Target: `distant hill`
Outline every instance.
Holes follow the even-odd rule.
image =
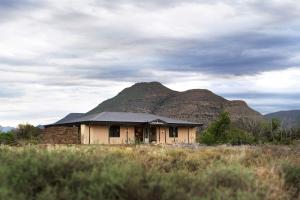
[[[262,115],[248,106],[245,101],[230,101],[222,97],[217,95],[210,91],[205,89],[194,89],[181,92],[175,91],[168,88],[158,82],[151,82],[147,83],[137,83],[130,87],[123,90],[116,96],[103,102],[86,114],[92,114],[107,111],[132,112],[138,112],[151,113],[169,117],[203,123],[207,125],[218,117],[219,113],[223,111],[229,112],[233,120],[244,118],[262,118]]]
[[[268,114],[265,115],[265,117],[270,119],[273,118],[277,118],[281,120],[285,126],[290,128],[291,127],[300,127],[300,110],[291,110],[287,111],[281,111]]]
[[[15,129],[14,127],[10,127],[8,126],[4,127],[0,126],[0,132],[8,132]]]

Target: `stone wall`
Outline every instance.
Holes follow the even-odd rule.
[[[60,126],[56,127],[49,127],[44,129],[42,136],[42,143],[49,144],[78,144],[82,143],[80,141],[79,128],[77,127],[69,127]]]

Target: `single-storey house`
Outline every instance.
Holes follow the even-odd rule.
[[[196,128],[203,125],[201,124],[159,116],[151,114],[143,113],[115,112],[103,112],[96,114],[89,115],[78,113],[72,113],[57,122],[53,124],[46,125],[43,138],[45,143],[68,143],[91,144],[121,144],[144,143],[161,143],[165,144],[178,143],[196,143]]]

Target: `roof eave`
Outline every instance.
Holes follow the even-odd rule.
[[[154,125],[172,125],[174,126],[199,127],[204,125],[201,123],[172,123],[156,124],[152,124],[149,122],[133,122],[115,121],[77,121],[79,122],[75,122],[59,123],[57,125],[57,123],[46,125],[44,125],[46,128],[54,126],[74,126],[82,124],[88,124],[86,125],[92,124],[107,125],[112,124],[112,125],[116,124],[131,125],[141,125],[145,124]]]

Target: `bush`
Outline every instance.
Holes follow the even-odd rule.
[[[287,187],[288,188],[292,187],[294,191],[294,196],[296,196],[300,197],[300,165],[291,164],[285,163],[287,164],[283,164],[282,168],[284,176],[285,183]]]
[[[230,120],[229,113],[228,113],[225,112],[220,114],[219,118],[208,127],[207,130],[204,131],[200,137],[200,142],[209,145],[225,143],[226,141],[226,133],[227,131],[230,127],[231,122]]]
[[[17,142],[14,134],[10,132],[8,133],[0,133],[0,144],[9,145],[13,145],[17,144]]]
[[[204,175],[203,179],[202,188],[204,195],[206,195],[206,199],[259,199],[263,198],[263,187],[261,190],[257,190],[254,185],[255,185],[255,177],[254,173],[250,170],[238,164],[234,164],[230,165],[218,165],[214,166]]]
[[[208,145],[221,144],[229,144],[236,145],[249,144],[253,144],[255,140],[255,139],[252,135],[245,131],[234,127],[231,123],[230,118],[228,113],[223,113],[219,116],[218,120],[211,124],[206,131],[204,131],[200,137],[200,142]]]
[[[246,131],[239,129],[235,128],[231,128],[228,132],[226,136],[226,138],[227,142],[233,145],[254,144],[252,143],[255,143],[255,139],[251,134],[246,132]]]
[[[33,140],[37,139],[38,136],[42,134],[42,130],[39,128],[29,124],[19,124],[16,130],[15,129],[16,136],[20,139],[29,139]]]
[[[216,139],[214,135],[210,132],[208,131],[204,131],[206,132],[203,132],[200,138],[200,143],[203,143],[207,145],[211,145],[216,144]]]
[[[255,184],[253,171],[241,165],[234,163],[225,164],[222,160],[227,156],[233,158],[229,150],[226,154],[222,149],[218,154],[223,156],[216,160],[216,152],[209,150],[182,150],[166,149],[153,147],[140,149],[140,147],[127,147],[117,150],[113,147],[78,147],[59,150],[58,146],[51,150],[30,147],[12,148],[5,148],[1,147],[0,152],[0,199],[79,199],[122,199],[126,200],[149,199],[170,199],[174,200],[197,199],[263,199],[262,192],[262,187]]]

